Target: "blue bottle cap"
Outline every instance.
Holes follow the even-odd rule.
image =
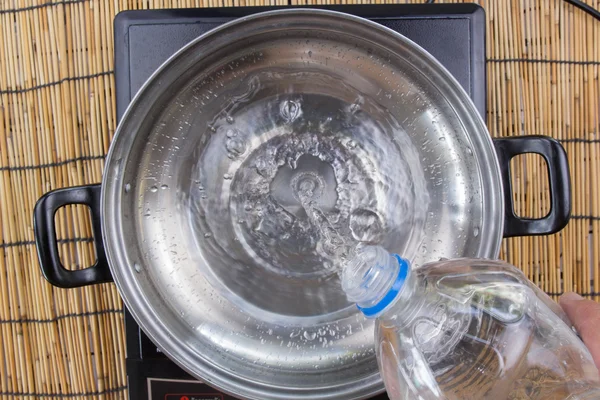
[[[408,275],[409,267],[408,261],[396,254],[392,255],[397,259],[399,266],[398,274],[393,284],[383,298],[376,304],[370,307],[361,307],[357,305],[357,308],[367,317],[372,317],[376,316],[384,310],[389,305],[393,302],[401,290]]]

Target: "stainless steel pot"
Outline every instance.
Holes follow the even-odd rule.
[[[570,207],[568,168],[564,150],[555,140],[536,136],[492,141],[477,111],[461,87],[438,62],[413,42],[379,25],[360,18],[329,11],[287,10],[253,15],[219,27],[180,50],[151,77],[133,101],[119,127],[108,155],[102,185],[63,189],[46,194],[35,207],[35,230],[42,272],[54,286],[73,287],[114,280],[129,310],[149,337],[178,364],[198,378],[236,396],[251,399],[360,399],[383,391],[373,349],[373,326],[345,299],[336,272],[340,262],[326,247],[336,240],[377,243],[412,260],[415,266],[444,257],[496,257],[503,236],[554,233],[567,223]],[[552,202],[550,215],[538,220],[519,219],[512,210],[508,162],[515,154],[537,152],[548,162]],[[92,268],[68,272],[59,261],[54,224],[55,210],[67,204],[87,204],[92,208],[98,261]],[[313,207],[306,206],[297,195],[300,188],[310,189]]]

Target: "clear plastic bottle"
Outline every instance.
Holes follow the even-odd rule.
[[[480,399],[521,399],[560,400],[600,399],[599,373],[588,350],[576,334],[566,316],[557,304],[531,282],[514,266],[498,261],[463,259],[439,261],[412,271],[407,261],[378,247],[366,246],[356,250],[353,257],[342,272],[342,285],[347,295],[368,318],[378,318],[376,326],[376,351],[380,369],[390,399],[440,399],[457,400]]]

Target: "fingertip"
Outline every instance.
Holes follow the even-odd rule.
[[[585,299],[580,295],[574,292],[568,292],[559,297],[559,302],[560,304],[569,303],[575,301],[580,301]]]
[[[578,294],[570,292],[561,296],[559,300],[560,305],[563,309],[574,326],[591,354],[597,367],[600,369],[600,303],[584,298]]]

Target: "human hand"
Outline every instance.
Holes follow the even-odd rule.
[[[559,303],[577,330],[586,346],[589,350],[597,367],[600,371],[600,303],[590,300],[585,299],[576,293],[570,292],[560,296]]]

